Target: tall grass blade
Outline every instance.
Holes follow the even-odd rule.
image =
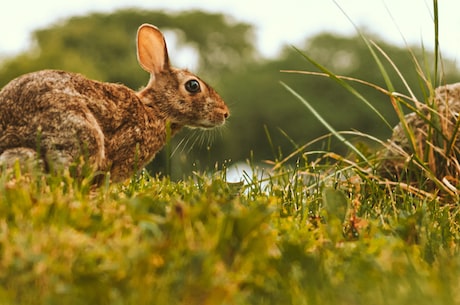
[[[312,105],[289,86],[283,82],[280,82],[283,87],[306,106],[311,113],[319,120],[321,124],[327,128],[337,139],[348,147],[360,157],[364,161],[369,164],[369,162],[365,156],[352,144],[346,139],[327,122],[314,108]],[[342,81],[338,77],[337,80]]]
[[[278,157],[276,153],[275,145],[274,144],[270,133],[267,125],[264,125],[264,129],[266,136],[267,139],[270,147],[272,151],[272,153],[276,161],[278,161]]]
[[[337,1],[334,0],[334,2],[353,26],[368,48],[377,65],[386,84],[389,91],[395,91],[394,87],[388,74],[382,63],[373,49],[369,41],[359,28],[348,15],[337,2]]]
[[[373,41],[371,41],[372,46],[376,48],[384,57],[394,70],[403,83],[406,89],[409,93],[412,99],[416,101],[416,99],[415,95],[410,87],[407,82],[399,68],[398,68],[394,62],[384,50]]]
[[[435,43],[434,48],[434,61],[435,59],[434,66],[434,84],[438,86],[438,74],[439,46],[439,19],[438,2],[437,0],[433,0],[434,21],[434,37]]]
[[[393,128],[386,119],[368,100],[349,84],[340,78],[335,74],[314,60],[306,54],[298,49],[294,47],[295,50],[308,61],[317,68],[328,75],[332,79],[338,83],[344,88],[363,102],[375,113],[376,113],[379,118],[391,129]]]

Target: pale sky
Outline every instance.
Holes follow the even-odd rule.
[[[342,11],[346,13],[355,24],[376,33],[388,41],[400,45],[404,45],[400,32],[409,43],[424,46],[431,49],[433,45],[432,1],[428,0],[335,0],[342,9],[335,4],[334,0],[281,0],[277,1],[257,0],[98,0],[5,0],[9,2],[0,11],[0,55],[12,55],[27,48],[30,43],[30,34],[34,29],[46,27],[69,16],[85,14],[89,12],[110,12],[120,8],[135,7],[151,10],[160,9],[176,11],[191,9],[200,9],[209,11],[226,13],[238,20],[251,23],[256,26],[257,46],[265,56],[274,56],[283,44],[300,45],[305,38],[326,30],[343,34],[354,34],[353,26]],[[460,0],[440,0],[440,42],[443,55],[460,62]],[[140,20],[140,24],[146,21]]]

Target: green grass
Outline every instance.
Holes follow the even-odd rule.
[[[403,187],[393,187],[365,177],[358,169],[331,160],[322,165],[303,159],[294,167],[282,166],[269,177],[262,188],[257,175],[247,175],[244,185],[225,182],[225,170],[211,176],[198,174],[185,181],[173,182],[165,178],[152,178],[144,173],[122,185],[107,184],[98,188],[91,187],[85,179],[77,181],[66,175],[58,177],[46,174],[24,175],[17,171],[4,171],[1,176],[0,191],[0,304],[414,304],[460,304],[459,280],[460,276],[459,239],[459,209],[457,205],[443,204],[440,200],[409,192]]]

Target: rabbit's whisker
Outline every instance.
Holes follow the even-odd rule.
[[[180,148],[185,146],[189,140],[187,137],[183,137],[177,144],[173,151],[172,152],[170,156],[171,157],[173,157],[179,149]],[[182,150],[181,153],[183,150],[182,148]]]

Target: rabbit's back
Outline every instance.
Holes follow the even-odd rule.
[[[124,176],[121,172],[133,170],[121,168],[127,164],[134,164],[134,158],[139,158],[138,162],[145,162],[142,148],[136,147],[136,143],[157,142],[158,147],[162,146],[164,129],[155,118],[155,114],[146,115],[148,111],[134,91],[122,85],[112,84],[89,80],[78,74],[52,70],[45,70],[24,75],[12,81],[0,91],[0,154],[10,148],[23,147],[33,149],[41,148],[40,154],[53,153],[52,159],[67,164],[77,156],[86,153],[98,169],[106,169],[110,167],[113,174]],[[149,158],[149,154],[145,152],[145,158]]]
[[[54,70],[44,70],[23,75],[7,84],[0,93],[0,128],[25,123],[30,124],[38,120],[37,124],[45,124],[52,120],[48,113],[61,111],[66,112],[70,110],[81,110],[82,114],[90,111],[107,130],[118,128],[126,118],[126,112],[131,112],[141,103],[134,92],[123,85],[111,84],[90,80],[78,74]]]

